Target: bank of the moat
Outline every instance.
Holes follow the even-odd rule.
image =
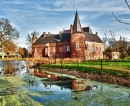
[[[122,86],[130,87],[130,77],[125,78],[123,77],[116,76],[107,74],[102,72],[103,73],[97,74],[99,73],[91,73],[76,71],[68,69],[61,68],[63,69],[59,68],[53,68],[55,67],[51,68],[49,67],[45,67],[42,69],[40,70],[45,70],[43,69],[47,70],[60,73],[71,75],[75,76],[79,78],[88,79],[96,81],[103,82],[107,83],[114,84]]]

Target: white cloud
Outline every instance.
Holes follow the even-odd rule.
[[[70,1],[66,0],[57,0],[54,4],[55,7],[59,9],[55,10],[58,11],[56,10],[60,11],[64,11],[62,10],[67,11],[67,10],[70,11],[68,10],[72,11],[78,9],[80,11],[89,11],[87,12],[96,11],[114,11],[112,10],[117,11],[124,11],[124,9],[121,5],[120,7],[120,4],[124,4],[124,2],[122,1],[114,2],[116,1],[104,0],[94,0],[96,1],[88,0],[79,0],[73,1],[75,0],[68,0]]]
[[[120,35],[128,37],[130,36],[129,31],[125,29],[130,27],[127,25],[122,24],[116,21],[114,17],[112,16],[112,12],[120,19],[123,21],[130,22],[129,16],[129,10],[126,6],[124,0],[73,0],[43,0],[34,1],[28,0],[29,1],[21,0],[10,0],[12,1],[6,0],[2,0],[1,4],[0,5],[0,13],[2,17],[7,17],[20,32],[22,39],[20,37],[19,43],[25,45],[25,38],[27,34],[33,32],[34,30],[40,32],[41,35],[44,31],[54,33],[60,33],[58,32],[64,29],[62,28],[69,29],[71,23],[72,24],[73,24],[75,11],[78,10],[81,23],[82,27],[89,26],[91,27],[93,32],[98,32],[99,36],[103,37],[106,32],[109,37],[110,35],[110,30],[114,31],[116,34],[116,36],[120,36]]]
[[[6,8],[1,10],[5,11],[16,12],[24,12],[35,13],[32,11],[28,11],[24,10],[20,9],[22,10],[18,9],[12,9],[8,8],[6,9]]]
[[[17,1],[13,2],[15,1],[4,1],[1,3],[6,4],[27,4],[36,3],[34,2],[29,2]]]

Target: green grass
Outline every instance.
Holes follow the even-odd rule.
[[[97,60],[99,61],[91,61],[79,62],[77,66],[77,63],[62,63],[62,67],[60,63],[56,64],[52,64],[46,65],[48,64],[43,64],[39,67],[41,68],[46,66],[47,67],[64,68],[74,70],[79,71],[91,73],[96,73],[100,74],[105,73],[112,75],[123,77],[127,77],[125,78],[129,77],[130,65],[130,61],[123,60],[119,61],[121,60],[108,61],[104,60],[102,62],[102,71],[101,68],[101,61]]]

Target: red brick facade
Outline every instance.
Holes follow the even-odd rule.
[[[79,19],[77,11],[76,13],[74,23],[75,24],[71,25],[69,30],[65,30],[59,34],[53,34],[47,33],[49,34],[44,33],[37,39],[35,43],[33,43],[32,48],[32,53],[34,58],[50,57],[51,58],[79,58],[85,60],[95,59],[99,59],[103,58],[104,45],[100,38],[98,37],[97,33],[95,34],[94,35],[89,27],[82,28]]]

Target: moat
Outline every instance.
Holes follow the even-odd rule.
[[[84,80],[69,75],[50,72],[47,70],[40,70],[40,71],[37,69],[29,68],[28,63],[25,61],[0,61],[0,101],[0,106],[5,106],[9,103],[6,102],[10,102],[10,106],[12,106],[16,104],[20,106],[28,105],[35,106],[35,105],[40,106],[88,106],[128,106],[130,102],[130,89],[125,87],[122,87],[115,85],[103,83],[89,80]],[[11,83],[7,83],[7,81],[9,82]],[[10,100],[7,99],[10,98]],[[7,104],[5,105],[2,104]]]

